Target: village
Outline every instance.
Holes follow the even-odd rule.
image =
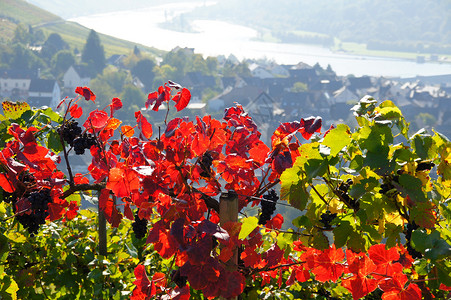
[[[186,72],[178,83],[190,90],[192,95],[191,102],[184,114],[191,117],[208,114],[220,117],[224,109],[238,103],[251,115],[258,126],[266,143],[278,124],[312,116],[320,116],[323,120],[323,127],[328,128],[331,124],[346,123],[352,127],[354,120],[351,109],[363,96],[368,95],[379,101],[391,100],[400,108],[413,129],[420,128],[433,129],[448,136],[451,135],[451,119],[446,117],[451,113],[451,94],[450,75],[404,79],[399,78],[339,76],[328,66],[325,70],[318,64],[311,66],[301,62],[296,65],[280,65],[270,61],[246,61],[250,76],[217,76],[207,75],[200,71]],[[64,74],[60,85],[57,80],[41,79],[39,68],[33,72],[18,70],[0,70],[0,99],[24,100],[34,107],[46,106],[56,108],[61,99],[75,96],[74,91],[77,86],[90,86],[91,78],[81,65],[71,65]],[[106,60],[107,64],[120,68],[125,55],[114,55]],[[218,87],[221,92],[209,99],[201,101],[204,89]],[[236,58],[217,56],[218,64],[241,64]],[[195,55],[193,48],[177,48],[171,51],[183,51],[185,55]],[[149,92],[137,77],[132,82],[145,93]],[[164,117],[165,111],[151,119],[158,124]]]

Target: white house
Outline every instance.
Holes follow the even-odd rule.
[[[2,70],[4,71],[0,71],[0,97],[7,97],[15,99],[21,98],[25,99],[30,86],[31,78],[35,78],[36,74],[28,71],[6,70]]]
[[[270,78],[274,78],[274,76],[264,68],[261,66],[255,63],[254,63],[249,66],[249,70],[250,70],[253,77],[262,78],[260,79]]]
[[[27,102],[32,106],[39,107],[43,106],[47,106],[52,108],[56,108],[59,103],[61,99],[61,91],[57,81],[53,80],[39,79],[32,79],[30,85],[30,89],[29,87]]]
[[[64,74],[63,78],[64,88],[66,92],[69,92],[73,93],[76,87],[81,86],[89,86],[90,79],[91,79],[87,71],[83,66],[77,65],[69,67],[69,68]]]

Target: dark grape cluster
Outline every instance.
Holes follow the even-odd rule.
[[[73,146],[74,141],[77,137],[81,135],[82,131],[82,129],[78,126],[78,122],[76,121],[71,120],[70,121],[66,121],[63,125],[58,128],[57,131],[70,146]]]
[[[321,214],[320,218],[321,216],[320,222],[324,224],[324,228],[327,229],[331,229],[332,227],[330,223],[337,217],[337,213],[332,213],[328,210],[327,209],[326,213]]]
[[[408,251],[408,252],[412,257],[413,259],[417,259],[422,258],[422,254],[414,249],[413,248],[411,245],[411,235],[413,231],[419,227],[413,220],[412,223],[408,223],[406,226],[406,241],[407,239],[406,247]]]
[[[213,158],[210,152],[209,153],[208,151],[204,153],[199,162],[200,168],[201,166],[202,171],[200,174],[201,176],[206,177],[210,177],[210,168],[212,164],[213,160]]]
[[[393,186],[393,182],[398,183],[399,183],[399,175],[401,175],[403,174],[403,170],[398,170],[397,173],[397,175],[391,175],[387,177],[384,178],[384,183],[381,184],[381,188],[379,191],[379,193],[389,196],[394,196],[397,192],[394,185]]]
[[[424,162],[420,162],[417,164],[416,171],[419,171],[430,170],[436,165],[432,162],[428,161],[422,161]]]
[[[149,222],[145,219],[140,219],[138,215],[138,213],[136,213],[134,217],[135,219],[136,220],[132,223],[132,227],[136,238],[138,239],[142,239],[146,235],[147,231],[147,224]]]
[[[360,205],[359,201],[354,199],[348,195],[348,191],[350,187],[353,183],[352,179],[348,179],[346,182],[342,182],[339,186],[337,190],[337,192],[342,200],[350,207],[356,211],[360,209]]]
[[[85,153],[85,149],[90,149],[92,145],[96,145],[96,137],[89,133],[84,132],[81,136],[79,136],[73,141],[73,145],[75,153],[78,155],[82,155]]]
[[[261,201],[261,207],[262,211],[259,217],[259,221],[258,224],[263,225],[264,225],[271,219],[271,215],[273,214],[276,209],[276,204],[279,199],[279,198],[276,192],[272,188],[267,194],[263,195],[263,199]]]
[[[186,286],[187,280],[187,276],[182,276],[179,269],[175,270],[172,270],[171,273],[171,277],[172,281],[180,288],[184,288],[182,287]]]
[[[22,224],[28,231],[32,235],[37,233],[41,224],[45,224],[45,220],[49,214],[48,209],[48,204],[52,202],[50,191],[51,190],[47,188],[43,188],[43,189],[31,191],[27,197],[27,199],[31,205],[30,211],[17,215],[16,218],[20,224]]]

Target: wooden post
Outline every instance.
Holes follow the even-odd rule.
[[[233,222],[238,222],[238,196],[235,191],[229,191],[221,194],[219,201],[219,206],[220,224],[222,225],[230,221]],[[233,255],[230,260],[226,264],[226,266],[229,271],[234,271],[238,269],[238,250],[236,247],[233,251]],[[234,300],[238,299],[238,297],[231,298]],[[220,297],[221,300],[226,298]]]
[[[106,219],[104,213],[104,212],[100,207],[100,201],[98,201],[99,205],[98,206],[98,222],[99,248],[99,254],[105,256],[107,255],[107,238]],[[98,197],[100,198],[100,190],[98,193]]]

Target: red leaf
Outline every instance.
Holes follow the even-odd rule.
[[[175,289],[170,291],[170,293],[161,296],[161,300],[189,300],[190,298],[190,289],[188,285],[186,285],[182,288],[176,287]]]
[[[9,193],[13,193],[15,189],[13,184],[9,181],[8,177],[4,174],[1,174],[0,172],[0,187],[4,188],[2,189]]]
[[[184,88],[176,94],[173,98],[172,100],[177,103],[176,104],[175,106],[177,110],[178,111],[183,110],[188,104],[191,98],[191,94],[189,90],[185,88]]]
[[[82,112],[82,107],[80,107],[76,104],[75,104],[70,107],[70,115],[74,118],[78,118],[82,115],[83,111]]]
[[[165,84],[165,87],[161,86],[159,87],[157,92],[149,93],[148,95],[148,99],[145,104],[146,109],[147,109],[152,105],[153,105],[152,110],[157,111],[158,111],[161,104],[170,100],[170,93],[171,87],[170,87]]]
[[[122,108],[123,106],[122,101],[118,98],[114,98],[113,97],[112,102],[110,105],[110,115],[113,116],[114,112]]]
[[[139,128],[146,139],[150,139],[153,133],[152,126],[142,114],[139,110],[138,112],[135,112],[135,117],[137,121],[138,125]]]
[[[86,101],[92,100],[94,103],[96,98],[96,97],[94,93],[89,89],[91,88],[85,87],[77,87],[74,92],[84,97]]]
[[[259,143],[253,145],[253,146],[249,151],[250,158],[251,158],[260,165],[263,165],[268,155],[269,150],[270,150],[268,146],[266,146],[263,142],[259,142]]]
[[[422,298],[422,294],[420,288],[415,284],[409,284],[407,288],[403,289],[393,289],[388,291],[383,294],[382,295],[382,299],[385,300],[421,300]]]
[[[315,275],[316,280],[323,282],[330,280],[336,282],[343,273],[344,267],[340,262],[344,260],[344,251],[340,248],[336,249],[334,244],[328,249],[324,250],[317,258],[315,261],[315,267],[311,270]]]
[[[267,221],[266,226],[267,228],[280,230],[283,224],[284,220],[283,216],[279,213],[275,215],[271,220]]]
[[[305,119],[301,119],[300,125],[301,125],[300,131],[303,137],[307,140],[316,132],[320,133],[321,131],[322,121],[321,117],[316,117],[316,118],[312,116],[313,117],[310,117]]]
[[[375,290],[377,286],[377,280],[359,276],[355,276],[350,279],[344,279],[342,282],[342,286],[348,289],[352,294],[354,300],[359,299],[365,296]]]
[[[126,197],[131,195],[129,194],[139,189],[139,177],[137,177],[135,171],[129,169],[125,169],[120,167],[110,168],[107,185],[107,188],[112,190],[114,194],[118,197]]]
[[[130,299],[133,300],[144,300],[151,299],[151,297],[155,296],[156,292],[156,288],[154,284],[149,279],[146,273],[145,268],[143,265],[139,265],[135,268],[134,272],[136,279],[133,283],[137,286],[136,287],[133,291],[133,293]]]
[[[87,129],[91,128],[100,129],[107,125],[109,118],[107,113],[103,111],[100,111],[97,109],[91,112],[90,112],[89,116],[83,125]]]
[[[49,216],[50,221],[58,220],[59,219],[63,216],[64,212],[64,207],[57,203],[49,203],[48,206],[49,206],[49,210],[48,210],[50,215]]]
[[[145,244],[154,243],[154,249],[165,259],[169,258],[174,255],[177,250],[178,245],[174,237],[170,234],[168,230],[163,227],[160,222],[156,222],[153,227],[149,233]]]
[[[222,285],[223,289],[221,289],[221,296],[228,299],[239,296],[243,293],[246,282],[246,280],[242,273],[237,271],[235,271],[227,274],[227,278],[226,282]]]
[[[393,248],[386,250],[384,244],[372,245],[368,251],[370,259],[377,265],[376,273],[390,276],[396,272],[402,272],[403,266],[399,263],[392,264],[393,261],[398,261],[400,258],[397,248]]]

